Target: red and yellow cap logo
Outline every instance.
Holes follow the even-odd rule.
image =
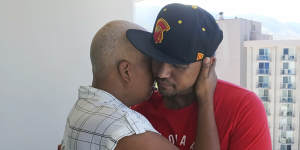
[[[170,27],[166,20],[162,19],[164,18],[159,18],[156,23],[156,24],[153,37],[155,42],[155,44],[159,44],[162,43],[163,39],[163,33],[169,31],[170,29]]]
[[[204,56],[204,54],[200,52],[198,52],[197,55],[196,61],[202,60]]]

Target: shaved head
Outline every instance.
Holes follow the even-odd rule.
[[[140,51],[135,48],[127,38],[126,33],[128,29],[146,30],[145,29],[133,23],[128,22],[119,20],[110,22],[103,26],[95,35],[91,45],[90,54],[93,72],[93,81],[92,86],[98,89],[103,90],[113,95],[123,102],[125,105],[130,106],[137,104],[144,100],[148,99],[151,95],[152,91],[152,87],[153,81],[151,69],[151,61],[150,57],[143,55]]]
[[[130,57],[136,57],[137,53],[138,53],[128,40],[127,41],[126,34],[127,29],[133,29],[146,30],[136,24],[125,21],[119,20],[117,21],[113,21],[106,24],[96,33],[92,42],[90,51],[90,55],[92,66],[93,74],[94,78],[102,79],[106,77],[117,64],[120,60],[125,59],[131,58],[130,61],[135,59]]]

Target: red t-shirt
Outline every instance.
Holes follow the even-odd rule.
[[[221,150],[272,150],[271,141],[265,110],[259,98],[254,93],[247,90],[224,81],[219,80],[217,84],[214,96],[214,110],[221,148]],[[149,100],[131,108],[143,114],[152,124],[156,130],[157,130],[171,142],[182,150],[189,150],[193,148],[196,134],[197,120],[197,106],[196,101],[191,105],[181,109],[173,110],[165,107],[161,95],[156,91]]]

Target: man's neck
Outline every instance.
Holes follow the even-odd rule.
[[[126,90],[124,89],[120,89],[121,86],[117,86],[117,84],[113,82],[108,82],[103,80],[102,82],[95,82],[94,83],[95,79],[92,84],[92,87],[103,90],[109,93],[115,97],[124,104],[129,107],[130,106],[128,102],[127,97],[122,93]],[[119,88],[114,88],[117,87]]]
[[[194,93],[190,93],[192,94],[180,95],[173,96],[167,97],[163,97],[164,103],[167,108],[172,109],[180,109],[186,107],[190,105],[194,102],[196,101],[196,97]]]

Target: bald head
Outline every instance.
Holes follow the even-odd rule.
[[[125,59],[127,58],[134,57],[138,53],[128,40],[127,41],[126,34],[127,29],[137,29],[144,30],[143,28],[133,23],[125,21],[117,20],[119,21],[113,21],[108,23],[101,28],[95,35],[91,45],[90,54],[93,72],[93,76],[99,78],[104,78],[108,75],[121,59]]]

